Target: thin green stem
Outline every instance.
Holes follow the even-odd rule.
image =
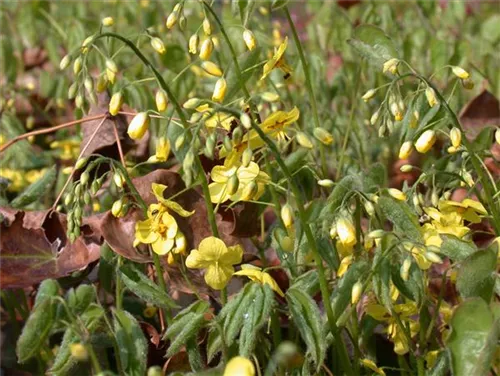
[[[159,256],[156,252],[152,252],[154,265],[156,270],[158,283],[163,291],[167,292],[168,293],[167,287],[164,279],[163,270]],[[162,311],[164,311],[165,317],[168,325],[170,325],[172,321],[172,314],[170,310],[171,309],[166,308]]]

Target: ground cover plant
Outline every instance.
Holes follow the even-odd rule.
[[[500,73],[498,69],[500,36],[498,2],[411,1],[399,2],[351,1],[192,1],[166,2],[117,0],[108,2],[5,2],[1,4],[0,200],[1,366],[5,375],[402,375],[497,375],[500,371],[500,280],[498,272],[500,240]]]

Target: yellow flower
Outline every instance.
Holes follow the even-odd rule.
[[[150,157],[147,161],[152,163],[159,162],[164,162],[168,160],[168,157],[170,153],[171,146],[169,140],[165,137],[160,137],[156,142],[156,151],[155,155]]]
[[[232,122],[235,120],[235,117],[229,114],[222,112],[216,112],[216,113],[209,117],[205,120],[205,127],[210,128],[223,128],[227,131],[230,131]]]
[[[211,172],[211,178],[214,182],[209,185],[210,195],[212,203],[221,203],[230,200],[235,202],[240,201],[256,200],[264,193],[265,185],[270,179],[268,175],[261,171],[258,165],[254,162],[250,162],[248,167],[234,165],[230,166],[226,165],[222,166],[219,165],[214,167]],[[247,197],[248,187],[252,184],[256,184],[256,188],[254,192],[250,192],[250,197]],[[231,192],[229,184],[236,179],[237,185],[235,192]]]
[[[396,58],[391,58],[383,64],[383,73],[387,72],[388,71],[393,74],[396,74],[397,72],[397,68],[400,61]]]
[[[4,168],[0,168],[0,177],[7,179],[11,182],[8,186],[8,192],[20,192],[23,188],[36,181],[46,172],[46,169],[36,170],[29,170],[27,171],[14,169]]]
[[[186,217],[191,215],[195,212],[189,212],[185,210],[178,204],[163,197],[163,193],[167,187],[164,185],[153,183],[152,190],[158,201],[158,203],[149,206],[146,220],[137,222],[135,228],[135,235],[136,239],[134,243],[135,247],[138,243],[151,244],[153,251],[160,255],[165,255],[170,252],[179,253],[184,253],[186,248],[186,240],[184,235],[179,229],[175,218],[169,213],[169,209],[181,216]]]
[[[341,277],[347,271],[353,260],[353,256],[351,255],[344,257],[341,262],[337,271],[337,277]]]
[[[197,249],[192,250],[186,260],[186,266],[189,268],[202,269],[206,269],[205,278],[207,285],[214,289],[219,290],[223,289],[227,284],[233,275],[234,271],[233,265],[240,263],[243,255],[243,248],[239,245],[227,247],[223,241],[215,237],[211,236],[206,238],[201,241]]]
[[[295,107],[288,112],[282,111],[277,111],[268,116],[260,125],[260,127],[265,134],[271,138],[275,138],[279,140],[282,140],[286,138],[285,130],[288,126],[297,121],[300,115],[299,109]],[[248,147],[254,150],[259,148],[265,145],[265,143],[260,137],[256,131],[252,129],[247,133],[245,134],[240,143],[233,145],[233,149],[230,156],[226,159],[233,160],[237,160],[244,150]],[[224,157],[229,153],[223,148],[220,153],[220,157]]]
[[[73,160],[77,158],[79,154],[80,150],[80,141],[73,139],[64,139],[66,140],[53,141],[50,145],[50,149],[61,149],[62,153],[58,156],[62,160]]]
[[[104,18],[103,18],[101,22],[103,26],[108,27],[112,26],[114,23],[114,19],[111,17],[106,17]]]
[[[263,74],[261,80],[265,79],[269,75],[272,70],[276,68],[280,68],[286,75],[292,72],[291,67],[287,65],[284,58],[284,54],[286,50],[288,41],[286,36],[284,41],[275,52],[271,59],[266,62],[263,69]]]
[[[439,202],[438,206],[440,210],[445,213],[456,212],[466,220],[473,223],[478,223],[482,221],[479,215],[486,215],[487,212],[483,205],[479,202],[471,199],[466,198],[460,203],[455,201],[443,200]]]
[[[243,264],[240,271],[235,272],[234,275],[241,276],[245,276],[254,282],[257,282],[263,285],[266,284],[270,286],[273,290],[283,297],[284,294],[275,280],[271,276],[268,272],[264,272],[259,268],[249,264]]]
[[[233,357],[227,364],[223,376],[255,376],[255,368],[252,362],[248,359],[240,356]]]
[[[380,368],[376,366],[375,362],[372,361],[372,360],[365,358],[360,360],[363,365],[364,366],[370,369],[379,375],[384,376],[386,375],[383,369]]]

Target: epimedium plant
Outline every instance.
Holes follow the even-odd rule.
[[[29,137],[81,125],[84,136],[80,145],[58,140],[68,153],[69,169],[59,176],[59,189],[48,212],[35,212],[32,219],[27,209],[53,186],[57,174],[52,167],[40,179],[22,178],[32,183],[2,209],[2,260],[26,257],[36,260],[29,267],[40,281],[32,306],[17,302],[15,294],[2,291],[2,300],[13,321],[18,313],[26,320],[16,343],[17,361],[49,374],[94,374],[155,375],[170,371],[170,363],[181,363],[174,373],[265,375],[347,374],[483,375],[498,373],[499,306],[498,260],[500,227],[498,174],[485,163],[500,142],[500,129],[490,126],[475,135],[463,127],[452,98],[474,87],[470,72],[455,63],[443,64],[430,74],[374,23],[373,4],[365,10],[363,22],[344,37],[358,65],[345,75],[365,75],[373,87],[361,94],[359,78],[335,86],[337,93],[324,93],[316,58],[307,52],[290,5],[284,0],[267,4],[241,0],[228,4],[180,1],[169,10],[165,25],[124,31],[109,15],[62,58],[58,67],[72,76],[67,94],[83,118],[54,127],[2,139],[1,153],[7,153]],[[32,232],[48,240],[31,256],[14,231]],[[99,259],[97,276],[84,275],[88,283],[60,278]],[[333,121],[329,101],[337,106],[345,99],[351,100],[348,116],[337,123]],[[403,184],[388,183],[390,155],[395,157],[405,178]],[[62,256],[86,250],[89,261],[69,265]],[[142,158],[129,150],[145,140],[155,152]],[[274,15],[282,18],[271,30],[259,20]],[[39,274],[40,265],[55,259],[55,269]],[[422,17],[430,19],[430,8],[417,4]],[[179,69],[173,68],[178,53],[187,64]],[[179,292],[188,290],[190,299],[182,300]],[[384,13],[382,25],[393,15]],[[4,279],[14,287],[25,285]],[[370,114],[363,129],[364,112]],[[368,153],[380,161],[371,163]]]

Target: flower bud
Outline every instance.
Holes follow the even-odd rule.
[[[114,20],[113,17],[106,17],[104,18],[103,18],[101,22],[103,26],[108,27],[112,26],[114,24]]]
[[[217,80],[212,97],[213,102],[222,102],[225,96],[227,88],[227,84],[225,78],[221,78]]]
[[[59,68],[60,66],[60,70],[64,70],[70,65],[71,61],[71,57],[70,55],[66,55],[61,59],[60,63]]]
[[[352,288],[351,295],[351,302],[353,305],[357,304],[361,296],[363,288],[363,286],[361,282],[357,281],[353,286]]]
[[[109,113],[113,116],[117,115],[123,103],[123,95],[121,91],[116,92],[112,95],[109,105]]]
[[[368,233],[367,237],[373,239],[379,239],[383,237],[385,233],[385,231],[380,229],[376,229],[378,230],[374,230],[369,233]]]
[[[207,73],[213,76],[220,77],[222,77],[223,73],[221,69],[214,63],[209,61],[203,61],[201,65],[202,69]]]
[[[197,34],[194,34],[190,37],[188,47],[189,45],[189,53],[193,54],[197,54],[198,50],[199,38]]]
[[[318,181],[318,185],[328,188],[333,187],[335,183],[330,179],[322,179]]]
[[[333,222],[330,228],[329,234],[332,239],[334,239],[337,235],[337,229],[336,222]]]
[[[185,136],[186,135],[182,134],[176,138],[174,146],[176,150],[180,150],[180,149],[183,145],[185,141]]]
[[[243,135],[243,131],[242,130],[240,127],[238,127],[234,129],[232,136],[232,141],[234,145],[237,145],[241,143]]]
[[[107,75],[100,75],[97,81],[96,90],[99,93],[101,93],[105,91],[107,87],[108,80],[107,79]]]
[[[314,148],[313,147],[311,140],[307,134],[299,131],[298,133],[297,131],[296,139],[300,146],[310,149]]]
[[[252,125],[251,123],[251,119],[249,115],[245,113],[244,113],[240,116],[240,120],[241,124],[246,128],[244,129],[250,129]]]
[[[427,99],[429,106],[431,107],[435,106],[438,102],[434,89],[430,87],[427,87],[425,91],[425,95]]]
[[[253,154],[253,152],[251,148],[246,148],[242,155],[242,166],[244,167],[248,167],[248,166],[252,160]]]
[[[147,112],[141,112],[136,114],[129,125],[127,132],[130,137],[135,140],[141,139],[149,128],[150,118]]]
[[[84,185],[89,181],[90,176],[88,171],[84,171],[81,175],[80,178],[80,182],[83,186]]]
[[[495,139],[497,144],[500,144],[500,128],[498,128],[495,132]]]
[[[393,74],[396,74],[397,72],[397,68],[400,61],[398,60],[400,59],[392,58],[388,60],[383,64],[383,73],[385,73],[388,71]]]
[[[407,164],[400,166],[400,171],[404,173],[407,173],[412,171],[413,170],[413,166],[408,164]]]
[[[409,272],[411,265],[411,260],[410,258],[406,258],[403,263],[400,270],[400,275],[403,280],[404,281],[408,281],[409,277]]]
[[[75,169],[79,169],[83,167],[87,163],[88,159],[88,157],[85,157],[78,159],[76,163],[75,164]]]
[[[356,235],[356,230],[352,221],[344,217],[342,217],[337,220],[336,224],[336,228],[339,239],[341,243],[345,246],[351,246],[357,243]]]
[[[250,182],[250,183],[245,186],[242,192],[241,200],[246,201],[252,200],[254,196],[258,193],[258,187],[254,180]]]
[[[228,153],[232,151],[233,147],[233,145],[231,139],[227,136],[226,135],[223,139],[223,146],[224,148]]]
[[[240,356],[236,356],[231,359],[227,364],[224,370],[223,376],[255,376],[255,367],[252,362],[248,359]]]
[[[200,59],[204,60],[208,60],[210,57],[212,53],[213,49],[214,46],[212,41],[211,38],[207,38],[202,44],[201,46],[199,55]]]
[[[280,98],[280,96],[278,94],[270,92],[263,92],[261,95],[261,97],[264,101],[272,103],[273,102],[277,102]]]
[[[91,94],[93,91],[94,87],[94,83],[92,78],[90,77],[86,77],[84,81],[84,85],[89,94]]]
[[[243,39],[246,46],[250,51],[256,48],[257,42],[253,32],[248,29],[245,29],[243,33]]]
[[[235,194],[238,190],[239,184],[239,180],[237,174],[235,173],[230,177],[228,181],[228,185],[227,189],[229,194],[231,195]]]
[[[74,197],[72,193],[70,193],[66,195],[64,200],[64,204],[68,207],[69,206],[73,203]]]
[[[82,68],[82,60],[81,56],[80,56],[76,58],[73,64],[73,71],[75,75],[78,75]]]
[[[457,149],[461,144],[462,136],[461,132],[458,128],[454,127],[450,132],[450,137],[453,147]]]
[[[98,180],[94,180],[91,185],[91,193],[95,195],[98,191],[100,189],[101,183],[99,179]]]
[[[167,29],[169,29],[169,30],[173,28],[177,22],[178,18],[178,13],[174,11],[171,13],[170,13],[167,19],[166,24]]]
[[[123,199],[119,199],[113,203],[111,210],[112,215],[117,218],[123,217],[125,213],[123,211],[124,205],[124,201]]]
[[[413,149],[413,146],[411,141],[407,141],[403,143],[399,151],[399,159],[408,159],[410,156]]]
[[[179,16],[179,27],[181,31],[184,31],[186,27],[187,21],[186,16],[185,18],[184,14],[181,14],[180,18]]]
[[[397,189],[393,188],[389,188],[388,191],[388,192],[391,196],[397,200],[401,201],[405,201],[407,197],[406,196],[403,192]]]
[[[379,138],[383,138],[385,134],[385,133],[387,130],[387,126],[384,124],[383,124],[379,127],[378,132],[378,136]]]
[[[334,139],[331,133],[320,127],[315,127],[313,131],[313,134],[315,138],[325,145],[330,145],[333,143]]]
[[[281,218],[284,224],[287,229],[291,227],[293,224],[293,210],[291,206],[287,203],[281,208]]]
[[[461,80],[463,87],[467,90],[472,90],[474,87],[474,82],[470,79],[463,79],[465,80]]]
[[[279,240],[279,244],[283,251],[288,252],[293,252],[294,248],[294,243],[290,236],[284,236]]]
[[[370,119],[370,123],[372,126],[376,124],[379,118],[380,111],[376,111],[375,114],[374,112]]]
[[[188,109],[195,109],[198,105],[200,103],[200,99],[196,98],[190,98],[183,104],[183,108]]]
[[[164,374],[160,366],[153,366],[147,369],[147,376],[163,376]],[[156,307],[150,307],[154,309],[155,314],[157,310]],[[154,314],[150,316],[151,317],[155,316],[154,315]],[[170,253],[169,254],[170,256]]]
[[[376,93],[376,89],[369,89],[362,97],[362,99],[366,102],[367,102],[374,97]]]
[[[78,88],[78,86],[77,82],[73,82],[75,83],[72,83],[68,90],[68,99],[72,99],[76,97],[77,92]]]
[[[467,171],[462,171],[462,176],[466,184],[470,187],[474,186],[475,183],[474,182],[472,175]]]
[[[464,80],[469,78],[470,76],[470,74],[462,68],[458,66],[452,66],[451,68],[454,75],[455,75],[459,78]]]
[[[120,188],[123,188],[125,181],[125,180],[122,174],[118,171],[116,171],[113,175],[113,180],[116,186]]]
[[[70,350],[71,356],[77,360],[78,361],[87,361],[89,357],[88,351],[87,350],[85,346],[81,343],[74,343],[70,345]]]
[[[415,143],[415,148],[416,148],[418,152],[423,154],[429,151],[432,147],[436,141],[436,132],[433,130],[428,130],[424,132],[420,136]]]
[[[205,35],[210,36],[212,33],[212,28],[209,20],[207,19],[209,18],[204,18],[202,25]]]
[[[160,54],[164,54],[166,52],[166,48],[163,42],[160,38],[156,37],[153,37],[151,40],[151,44],[154,50]]]
[[[441,264],[443,262],[441,258],[435,253],[430,251],[429,251],[425,253],[425,258],[428,260],[433,263]]]
[[[75,99],[75,104],[77,108],[83,108],[84,104],[85,104],[84,99],[84,97],[80,94],[78,94]]]
[[[366,212],[370,217],[374,215],[375,211],[375,209],[373,205],[370,201],[365,201],[364,203],[364,207]]]
[[[155,98],[156,105],[158,112],[162,112],[166,110],[168,104],[168,100],[166,95],[164,91],[160,89],[160,90],[157,91]]]

